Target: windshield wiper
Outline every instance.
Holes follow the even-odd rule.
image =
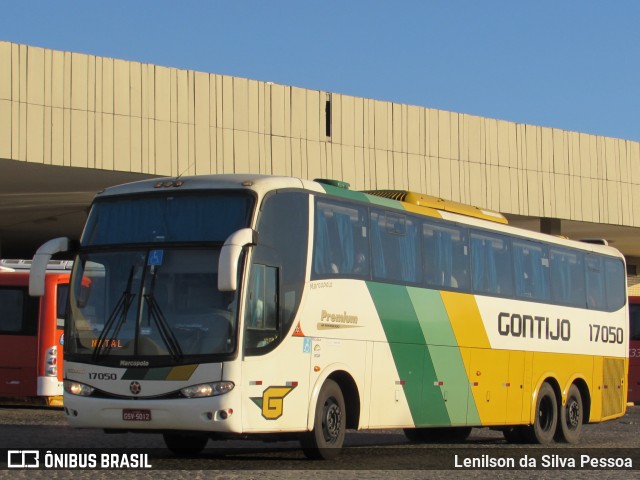
[[[134,269],[132,265],[129,275],[126,288],[119,299],[103,329],[99,336],[93,351],[93,361],[98,360],[101,355],[110,353],[112,342],[109,341],[105,342],[106,339],[117,339],[119,333],[126,320],[127,314],[135,296],[131,291]],[[115,323],[113,335],[108,335]]]
[[[145,302],[147,303],[149,317],[153,320],[157,327],[161,337],[169,352],[173,359],[180,362],[184,356],[177,338],[168,323],[152,292],[144,295]]]
[[[161,338],[172,358],[176,361],[181,361],[184,356],[178,340],[166,319],[154,295],[156,278],[157,271],[152,267],[151,276],[152,274],[149,294],[142,295],[148,307],[148,321],[153,320],[157,327]]]

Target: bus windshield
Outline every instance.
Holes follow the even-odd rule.
[[[142,356],[153,365],[181,364],[188,362],[216,361],[236,352],[236,303],[235,294],[218,291],[218,261],[222,244],[232,233],[249,225],[255,199],[248,193],[228,190],[211,192],[195,191],[161,191],[144,195],[109,197],[97,200],[92,206],[73,271],[69,296],[70,309],[65,334],[65,349],[70,358],[81,356],[82,360],[109,364],[136,365]],[[135,358],[134,364],[123,362],[126,358]]]
[[[81,241],[81,246],[193,242],[224,242],[231,233],[248,226],[254,201],[253,197],[244,193],[229,191],[210,193],[179,192],[172,194],[151,194],[142,196],[106,198],[95,202],[91,209]]]
[[[203,356],[227,356],[236,350],[236,294],[217,290],[217,273],[220,248],[175,248],[137,249],[80,253],[75,263],[70,298],[70,312],[65,335],[65,352],[70,355],[78,355],[108,364],[127,358],[153,357],[155,363],[178,364],[196,360],[194,355],[204,362]]]

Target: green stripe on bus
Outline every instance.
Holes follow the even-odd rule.
[[[368,202],[368,198],[364,193],[357,191],[336,187],[330,185],[324,184],[320,184],[326,193],[334,196],[361,202]]]
[[[379,206],[391,208],[398,210],[405,210],[403,204],[398,201],[373,195],[369,195],[362,192],[340,188],[325,184],[321,185],[327,194],[328,194],[346,199],[368,203]]]
[[[470,387],[462,357],[442,299],[438,291],[409,287],[408,291],[419,321],[427,346],[427,355],[431,360],[435,373],[435,379],[428,378],[425,374],[424,397],[429,392],[438,392],[443,396],[447,395],[445,404],[450,422],[454,425],[463,425],[467,423],[467,405],[470,394]],[[472,418],[477,418],[477,410],[471,396],[472,412]]]
[[[425,338],[410,296],[407,287],[371,282],[366,282],[382,323],[399,376],[399,380],[404,382],[403,387],[409,406],[413,420],[416,425],[438,425],[445,426],[451,424],[441,391],[433,386],[437,379],[433,362],[425,343]]]

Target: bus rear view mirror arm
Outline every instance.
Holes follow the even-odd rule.
[[[52,256],[57,253],[69,251],[70,238],[64,237],[60,237],[48,241],[38,248],[33,258],[29,278],[29,295],[34,296],[43,296],[45,289],[45,276],[48,264]]]
[[[255,245],[257,240],[257,232],[250,228],[244,228],[235,232],[229,236],[222,247],[219,259],[218,272],[218,290],[230,292],[237,290],[237,275],[240,256],[244,247],[250,245]]]

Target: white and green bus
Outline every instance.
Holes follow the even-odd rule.
[[[510,442],[578,442],[583,424],[616,418],[625,414],[628,359],[628,318],[624,256],[611,247],[578,242],[509,227],[501,214],[403,191],[354,192],[341,182],[252,175],[220,175],[144,181],[106,189],[95,196],[81,240],[72,249],[67,239],[54,239],[42,246],[33,260],[31,292],[37,295],[42,285],[38,268],[54,253],[73,249],[75,256],[65,329],[64,406],[70,425],[117,431],[158,431],[172,451],[200,452],[209,440],[239,436],[299,438],[307,456],[329,458],[341,450],[347,429],[403,428],[409,441],[463,441],[474,426],[498,428]]]

